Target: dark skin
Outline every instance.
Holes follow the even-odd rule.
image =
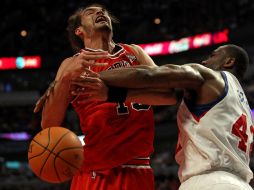
[[[220,70],[228,71],[234,74],[235,70],[234,71],[235,58],[227,56],[226,50],[227,46],[226,45],[218,48],[205,60],[200,64],[188,64],[181,66],[171,64],[153,68],[147,67],[137,68],[129,68],[117,69],[109,71],[101,72],[100,75],[96,75],[87,69],[86,71],[90,76],[83,78],[75,78],[72,82],[72,84],[85,88],[92,85],[105,83],[105,84],[119,87],[123,87],[131,89],[140,89],[140,93],[146,89],[161,89],[167,90],[175,88],[183,88],[185,91],[185,98],[193,98],[194,93],[196,104],[205,104],[210,103],[219,98],[224,91],[225,83],[221,75]],[[87,101],[91,99],[106,100],[107,95],[103,90],[97,89],[97,93],[94,92],[89,95],[89,88],[87,88],[85,93],[88,95]],[[153,105],[161,105],[166,104],[164,99],[157,99],[159,100],[150,99]],[[134,95],[130,93],[128,95],[129,100],[132,100]],[[105,94],[102,98],[98,97],[97,94]],[[146,103],[149,103],[149,98],[144,97]],[[75,90],[72,94],[79,94]],[[143,103],[141,97],[140,103]]]

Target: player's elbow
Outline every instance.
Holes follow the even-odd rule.
[[[204,84],[205,80],[199,71],[194,69],[190,67],[184,67],[182,71],[184,71],[180,74],[182,75],[184,80],[183,79],[185,86],[183,87],[187,88],[191,87],[192,88],[198,88],[202,86]]]
[[[203,85],[205,81],[205,80],[201,74],[200,73],[196,73],[192,76],[191,80],[194,86],[199,87]]]

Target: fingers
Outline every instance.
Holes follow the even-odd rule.
[[[33,111],[35,113],[39,112],[41,109],[41,108],[40,104],[37,104],[36,102],[36,104]]]
[[[72,92],[73,95],[77,95],[90,96],[93,94],[94,96],[95,92],[95,91],[91,89],[85,88],[80,88],[78,89],[77,89],[73,91]]]
[[[93,50],[86,48],[88,49],[81,49],[81,52],[79,53],[86,53],[92,55],[93,55],[100,54],[98,55],[103,54],[108,54],[108,51],[100,50]]]
[[[71,82],[71,84],[82,86],[82,85],[86,85],[86,83],[93,83],[95,86],[96,82],[98,85],[101,81],[101,79],[94,77],[85,76],[81,76],[81,77],[74,78]]]
[[[84,72],[79,76],[83,78],[88,76],[92,77],[99,78],[100,75],[97,73],[87,68],[84,68]]]
[[[107,51],[103,51],[97,50],[99,51],[93,51],[81,50],[80,54],[77,57],[77,63],[83,66],[83,67],[96,66],[106,66],[109,64],[107,63],[102,63],[96,61],[99,59],[105,59],[110,57],[109,53]]]
[[[107,51],[91,52],[84,50],[82,50],[79,56],[86,60],[91,60],[104,59],[109,57],[110,56]]]
[[[99,89],[99,86],[97,85],[92,84],[94,83],[90,83],[82,84],[82,82],[76,82],[72,84],[72,85],[76,87],[77,88],[75,88],[71,91],[72,95],[78,95],[78,94],[86,89],[90,89],[95,90]]]
[[[83,60],[83,59],[79,61],[81,65],[85,67],[90,66],[107,66],[108,64],[109,63],[105,63],[95,62],[95,60]]]
[[[107,51],[91,51],[81,50],[81,54],[80,52],[79,57],[80,61],[79,61],[84,67],[91,66],[105,66],[109,63],[102,63],[96,62],[96,60],[101,59],[105,59],[110,57],[110,56]]]
[[[37,101],[33,111],[35,113],[40,112],[38,111],[42,110],[43,106],[45,102],[46,98],[44,95],[43,97],[42,97]]]

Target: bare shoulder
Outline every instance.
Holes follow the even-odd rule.
[[[125,44],[135,52],[133,53],[137,53],[144,52],[144,50],[139,46],[135,44]]]
[[[200,94],[199,98],[200,103],[205,103],[210,102],[216,99],[221,96],[221,95],[224,91],[225,86],[225,82],[220,71],[216,71],[200,64],[187,64],[195,70],[198,71],[203,78],[205,82],[204,82],[202,87],[200,90]]]
[[[137,58],[137,59],[141,65],[145,65],[154,67],[158,67],[157,66],[149,55],[139,46],[135,44],[133,44],[127,45],[126,43],[127,46],[132,49],[134,53]]]
[[[76,57],[70,57],[66,58],[62,61],[61,66],[62,66],[66,65],[75,60]]]
[[[197,63],[190,63],[183,66],[188,67],[189,67],[195,70],[200,73],[203,77],[204,79],[209,80],[217,79],[222,78],[222,77],[219,71],[214,71],[214,70],[209,68]]]
[[[142,55],[147,53],[139,46],[135,44],[124,44],[127,46],[131,49],[132,49],[132,50],[137,57],[139,56],[143,56]]]
[[[66,70],[69,65],[74,61],[75,57],[67,57],[69,58],[65,58],[62,62],[57,72],[56,79],[54,80],[58,80],[61,75],[63,74],[64,70]]]
[[[76,58],[77,57],[73,56],[71,57],[65,58],[62,62],[58,70],[60,71],[63,70],[71,64]]]

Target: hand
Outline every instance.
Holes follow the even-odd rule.
[[[84,71],[80,76],[73,79],[70,85],[75,87],[71,89],[76,89],[71,91],[72,95],[83,95],[81,100],[77,103],[81,103],[89,101],[106,101],[108,96],[108,88],[103,81],[99,78],[99,74],[92,71],[88,69],[85,69],[85,73]]]
[[[104,66],[108,64],[106,63],[99,63],[95,61],[99,59],[104,59],[109,57],[110,56],[107,51],[89,51],[82,49],[78,56],[76,58],[75,62],[76,64],[81,65],[86,68],[92,66]]]
[[[99,51],[93,52],[84,50],[80,50],[82,51],[77,55],[73,57],[68,59],[67,62],[61,72],[60,76],[66,76],[67,79],[71,79],[77,76],[81,76],[80,75],[84,70],[84,68],[88,68],[91,66],[105,66],[109,63],[100,63],[95,61],[99,59],[104,59],[109,57],[109,55],[107,51]]]

